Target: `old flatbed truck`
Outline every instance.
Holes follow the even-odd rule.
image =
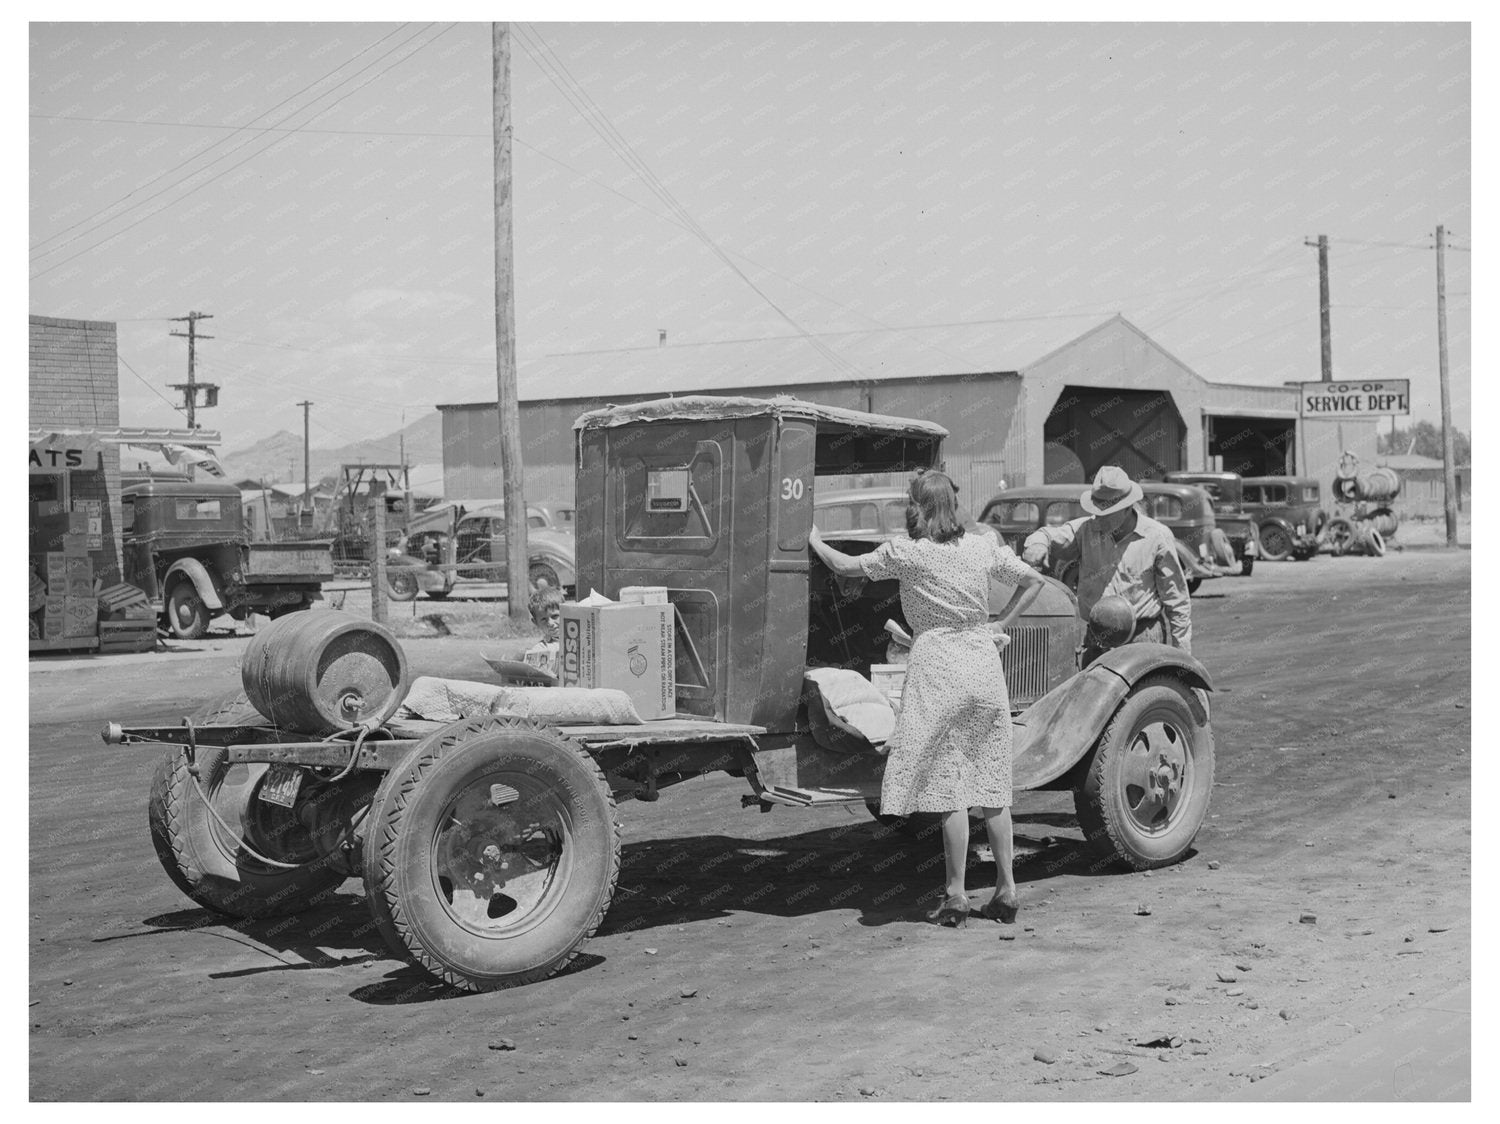
[[[251,542],[243,522],[240,491],[228,483],[184,481],[145,481],[122,488],[124,577],[147,593],[159,615],[161,628],[182,639],[197,639],[206,634],[211,617],[224,614],[243,621],[251,611],[274,618],[306,608],[321,597],[321,584],[335,577],[329,541]]]
[[[183,724],[104,731],[105,742],[166,744],[148,803],[151,836],[167,874],[193,901],[234,917],[298,913],[325,899],[347,876],[362,877],[373,918],[392,948],[440,980],[465,989],[487,990],[543,979],[566,965],[600,924],[613,896],[620,865],[619,802],[657,799],[662,788],[716,770],[746,779],[745,806],[762,809],[877,801],[884,758],[875,747],[819,738],[819,713],[803,669],[831,664],[867,672],[884,658],[888,618],[905,626],[894,582],[838,581],[807,549],[818,477],[937,467],[946,430],[931,424],[796,401],[687,397],[592,411],[576,421],[579,584],[612,595],[629,585],[665,586],[675,611],[676,717],[636,725],[542,726],[526,718],[492,714],[444,724],[395,716],[410,676],[400,645],[380,627],[323,611],[277,621],[256,637],[243,665],[247,698]],[[1071,593],[1050,580],[1003,652],[1015,726],[1014,788],[1073,790],[1080,825],[1091,845],[1139,870],[1177,862],[1188,852],[1207,812],[1215,767],[1205,668],[1176,648],[1146,644],[1117,648],[1080,673],[1073,662],[1080,629]]]

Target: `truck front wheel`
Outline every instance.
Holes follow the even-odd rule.
[[[207,634],[210,617],[209,611],[190,580],[178,579],[169,590],[166,597],[165,614],[168,629],[177,637],[183,639],[198,639]]]
[[[419,744],[385,780],[372,808],[363,865],[367,899],[378,926],[390,945],[433,976],[455,987],[484,991],[542,980],[565,967],[600,924],[613,896],[619,871],[620,841],[612,792],[594,760],[576,743],[523,719],[494,716],[452,724]]]
[[[1157,675],[1141,681],[1129,693],[1099,739],[1081,784],[1075,791],[1075,806],[1080,825],[1089,843],[1104,855],[1116,855],[1139,871],[1169,865],[1185,857],[1206,817],[1213,782],[1214,760],[1212,735],[1201,702],[1174,676]]]

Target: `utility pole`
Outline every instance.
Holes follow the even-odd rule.
[[[1305,245],[1318,247],[1320,309],[1321,365],[1321,381],[1333,382],[1331,346],[1331,327],[1328,236],[1319,234],[1316,243],[1304,240]],[[1342,452],[1344,447],[1342,425],[1340,421],[1336,426],[1338,448]]]
[[[311,510],[310,452],[310,408],[313,404],[310,400],[297,403],[304,411],[304,484],[303,507],[306,512]]]
[[[1444,491],[1444,511],[1447,547],[1457,546],[1457,520],[1454,459],[1449,384],[1446,315],[1445,262],[1445,228],[1440,224],[1436,229],[1436,266],[1439,369]]]
[[[171,331],[170,336],[188,338],[188,381],[184,384],[169,384],[170,388],[183,391],[185,396],[185,407],[189,430],[197,428],[195,418],[197,406],[197,386],[195,368],[195,346],[198,339],[211,339],[215,337],[197,334],[196,325],[199,320],[212,318],[212,314],[205,314],[191,310],[185,317],[169,318],[174,322],[186,322],[188,326],[187,332]],[[203,384],[210,392],[208,405],[216,404],[217,385],[211,384]]]
[[[497,356],[497,403],[507,549],[507,602],[510,619],[523,624],[529,620],[528,597],[530,586],[528,570],[527,531],[519,426],[514,317],[510,88],[510,30],[506,21],[492,24],[495,272],[495,321]]]
[[[1304,240],[1305,245],[1318,248],[1321,338],[1321,381],[1333,382],[1331,348],[1331,333],[1328,240],[1327,235],[1319,235],[1316,242]]]

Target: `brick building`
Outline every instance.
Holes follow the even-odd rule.
[[[96,576],[109,585],[121,580],[120,505],[120,452],[117,444],[104,444],[97,434],[120,427],[116,327],[113,322],[64,319],[32,315],[30,319],[29,362],[29,426],[33,434],[29,462],[29,503],[34,515],[38,504],[56,504],[61,512],[73,511],[75,504],[91,501],[100,504],[100,532],[91,536],[89,553]]]

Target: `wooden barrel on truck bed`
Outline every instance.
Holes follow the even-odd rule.
[[[366,722],[382,722],[392,716],[407,694],[411,681],[405,654],[395,636],[382,625],[331,611],[313,611],[286,615],[263,628],[248,644],[242,665],[242,685],[250,701],[264,717],[278,725],[317,737]]]

